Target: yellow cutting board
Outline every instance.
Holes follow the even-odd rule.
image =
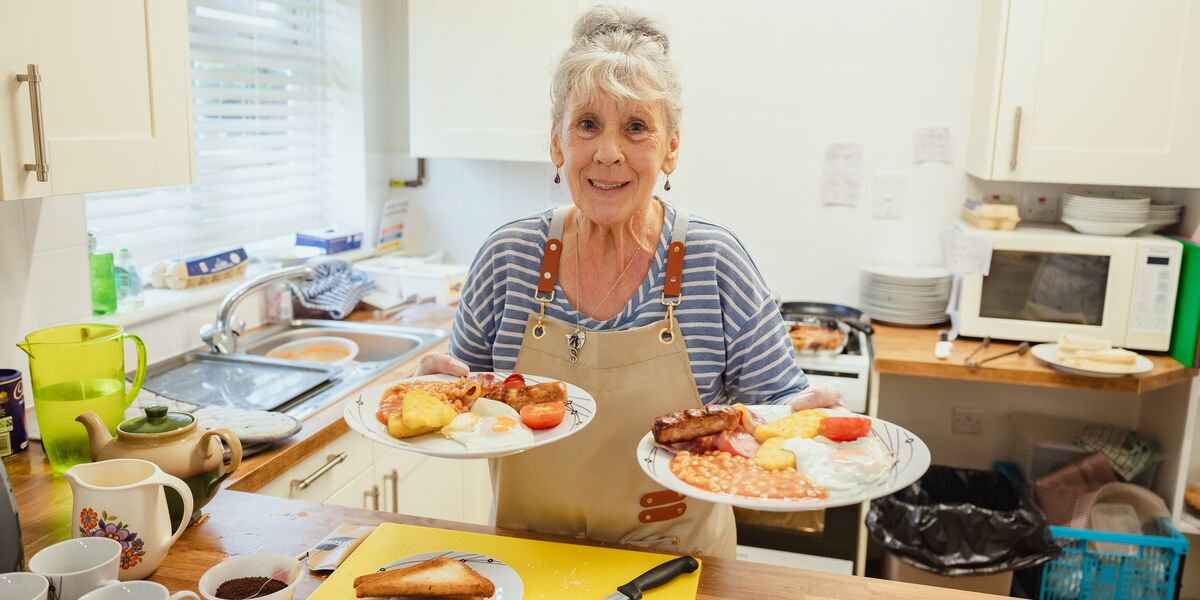
[[[522,579],[526,600],[559,600],[567,598],[600,599],[649,569],[675,557],[671,555],[523,539],[383,522],[311,596],[310,600],[355,600],[353,580],[360,575],[370,573],[387,564],[414,554],[437,551],[464,551],[485,554],[510,565]],[[700,574],[699,570],[679,576],[674,581],[645,593],[645,600],[695,600]]]

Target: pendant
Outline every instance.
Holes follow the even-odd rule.
[[[576,330],[566,336],[571,360],[572,363],[576,363],[578,358],[578,353],[585,343],[586,339],[584,330],[580,328],[576,328]]]

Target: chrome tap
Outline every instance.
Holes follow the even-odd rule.
[[[300,265],[269,272],[244,283],[227,294],[219,305],[216,322],[202,326],[200,336],[214,353],[223,354],[235,354],[237,347],[237,339],[244,327],[244,321],[233,314],[238,304],[250,293],[277,281],[300,278],[311,281],[316,275],[315,269],[307,265]]]

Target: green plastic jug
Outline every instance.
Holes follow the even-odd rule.
[[[136,397],[141,388],[146,372],[146,352],[143,342],[135,335],[125,334],[120,326],[101,324],[79,324],[54,327],[31,332],[17,346],[29,355],[29,369],[37,421],[41,433],[43,446],[54,473],[60,475],[75,464],[91,462],[88,432],[75,420],[77,416],[88,411],[96,412],[114,436],[118,424],[124,420],[124,411]],[[123,342],[130,339],[136,347],[138,365],[135,380],[126,392]]]

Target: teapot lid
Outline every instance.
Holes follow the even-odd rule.
[[[122,422],[119,426],[120,432],[135,434],[153,434],[171,432],[191,425],[194,421],[194,417],[188,414],[179,412],[169,412],[166,406],[157,405],[144,408],[145,416],[135,417]]]

